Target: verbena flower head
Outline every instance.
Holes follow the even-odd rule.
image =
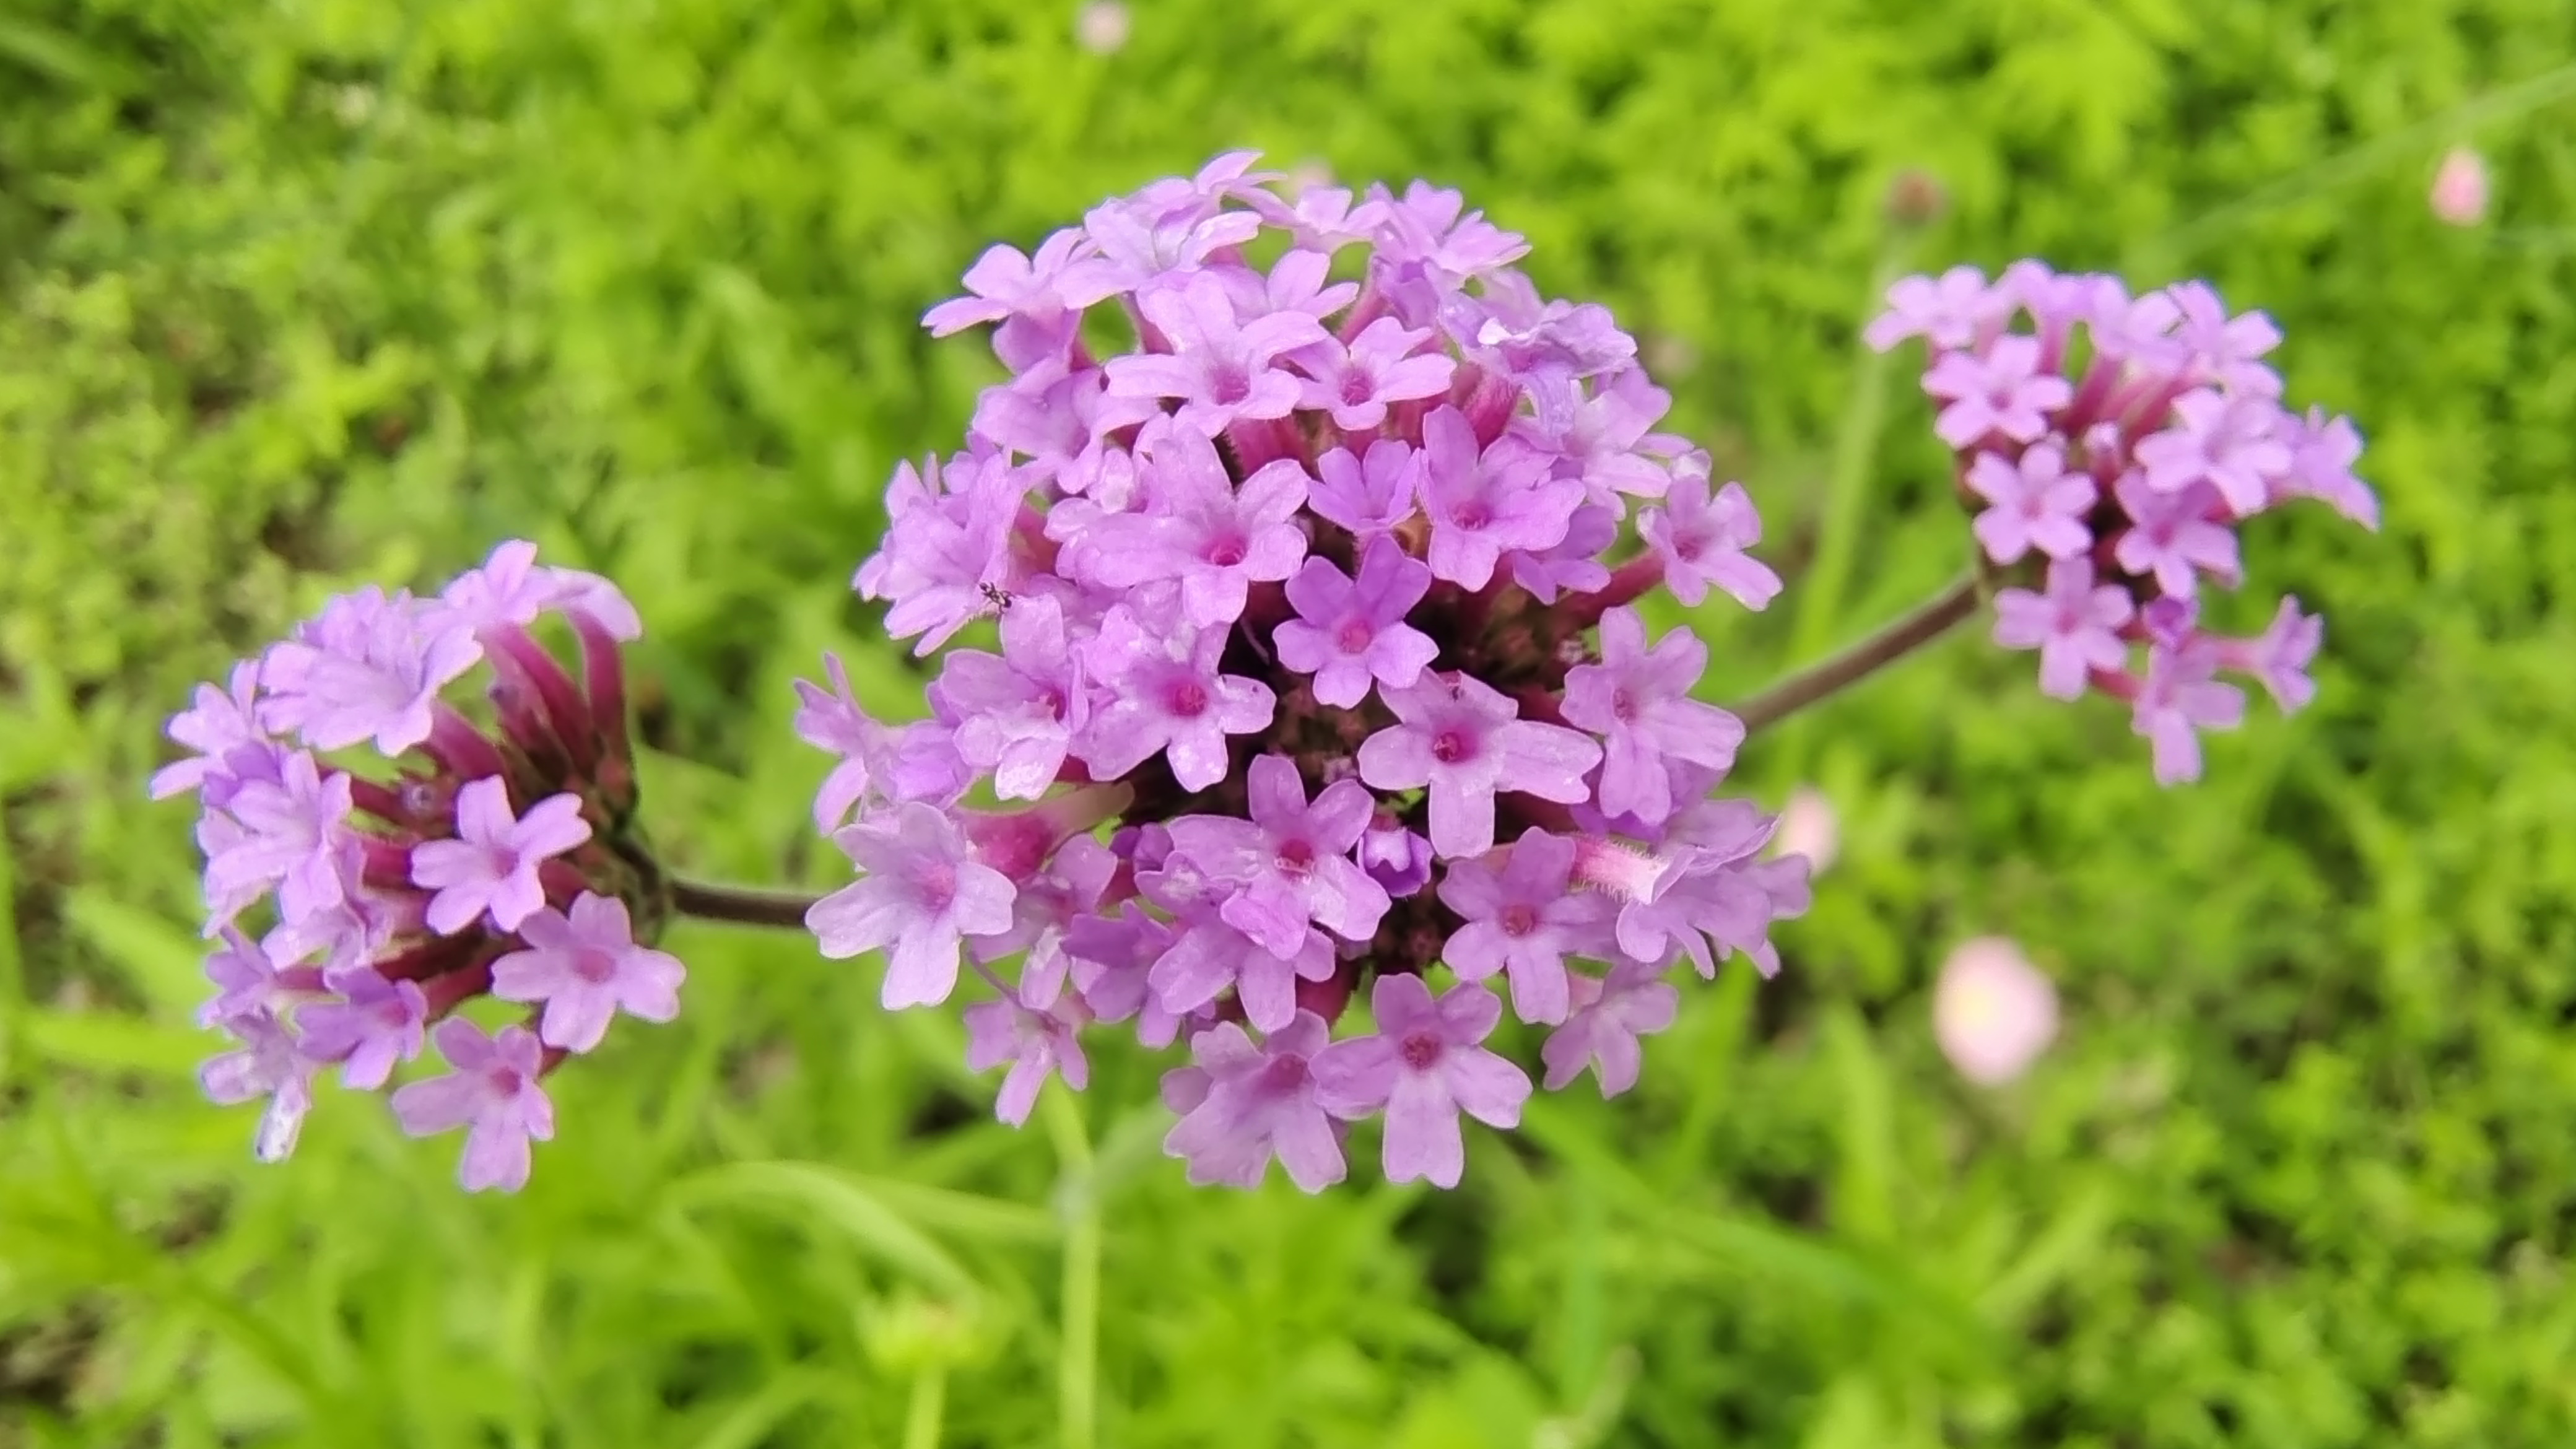
[[[641,634],[635,610],[604,578],[536,564],[534,545],[510,541],[432,598],[368,589],[340,597],[171,719],[168,736],[195,753],[154,776],[154,796],[198,793],[214,995],[199,1020],[238,1043],[204,1068],[204,1087],[217,1102],[267,1101],[256,1152],[271,1161],[291,1152],[318,1076],[335,1068],[346,1087],[376,1091],[434,1044],[453,1070],[410,1082],[392,1096],[399,1122],[415,1134],[469,1128],[460,1177],[469,1189],[520,1187],[529,1175],[530,1142],[552,1136],[552,1109],[539,1081],[567,1055],[596,1048],[616,1014],[661,1022],[677,1014],[681,963],[649,946],[668,911],[667,888],[639,834],[620,647]],[[531,1006],[527,1022],[490,1033],[453,1012],[485,995]],[[578,645],[578,679],[539,636],[556,628]]]
[[[839,758],[815,812],[858,874],[807,916],[828,955],[887,952],[886,1005],[939,1005],[966,985],[973,1066],[1009,1068],[998,1115],[1019,1122],[1048,1073],[1084,1085],[1079,1033],[1108,1025],[1189,1054],[1164,1083],[1179,1120],[1165,1146],[1199,1183],[1258,1184],[1273,1161],[1310,1192],[1343,1178],[1349,1123],[1380,1117],[1387,1175],[1454,1184],[1464,1164],[1460,1115],[1515,1126],[1533,1067],[1487,1041],[1506,1012],[1542,1027],[1548,1088],[1593,1069],[1606,1093],[1637,1080],[1639,1038],[1673,1019],[1672,966],[1741,952],[1770,971],[1769,923],[1805,909],[1805,863],[1762,858],[1772,821],[1744,803],[1713,799],[1744,732],[1733,716],[1690,699],[1708,658],[1687,633],[1654,638],[1632,603],[1660,586],[1695,604],[1713,588],[1759,609],[1781,586],[1749,553],[1761,523],[1740,486],[1712,483],[1708,456],[1654,427],[1669,407],[1604,309],[1544,299],[1514,265],[1529,248],[1445,189],[1282,185],[1241,152],[1103,204],[1027,253],[995,246],[925,321],[940,336],[983,325],[1011,379],[983,393],[962,450],[897,470],[886,539],[854,580],[921,655],[946,648],[921,723],[867,719],[832,661],[830,689],[807,683],[800,733]]]
[[[2317,500],[2374,531],[2379,517],[2375,495],[2352,473],[2362,442],[2350,419],[2286,407],[2280,375],[2264,360],[2281,337],[2264,313],[2228,314],[2214,289],[2194,281],[2135,296],[2114,276],[2059,273],[2026,259],[1992,280],[1969,266],[1896,282],[1866,339],[1881,351],[1918,336],[1932,351],[1922,385],[1939,406],[1935,432],[1957,452],[1962,501],[1974,512],[1973,534],[1993,571],[2015,582],[1995,594],[1997,643],[2039,652],[2042,690],[2072,700],[2093,689],[2128,703],[2162,784],[2198,778],[2200,732],[2239,723],[2245,695],[2221,673],[2256,679],[2285,711],[2300,708],[2314,693],[2304,669],[2322,639],[2322,621],[2284,597],[2267,633],[2254,638],[2220,636],[2199,626],[2202,591],[2243,584],[2238,525],[2293,500]]]

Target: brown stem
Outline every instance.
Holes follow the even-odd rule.
[[[804,929],[806,913],[818,898],[811,895],[700,883],[676,878],[671,882],[673,907],[678,914],[701,919],[789,929]]]
[[[1800,709],[1827,698],[1932,641],[1976,613],[1982,600],[1982,579],[1973,570],[1912,611],[1845,650],[1776,683],[1733,709],[1749,735],[1777,722]]]

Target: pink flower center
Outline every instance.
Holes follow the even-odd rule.
[[[1318,857],[1311,842],[1301,838],[1292,838],[1280,843],[1275,854],[1275,864],[1286,874],[1303,875],[1311,871]]]
[[[1674,538],[1672,547],[1675,556],[1686,562],[1695,562],[1704,551],[1707,540],[1701,535],[1694,533],[1678,533]]]
[[[1461,503],[1451,510],[1451,521],[1460,528],[1470,530],[1481,530],[1490,525],[1493,520],[1492,509],[1481,499],[1471,499]]]
[[[1437,1063],[1443,1054],[1444,1044],[1438,1036],[1425,1030],[1407,1034],[1399,1041],[1398,1052],[1407,1068],[1418,1072],[1427,1070]]]
[[[516,1068],[504,1065],[496,1065],[490,1071],[488,1080],[494,1095],[505,1098],[516,1098],[525,1092],[527,1084],[525,1076]]]
[[[1534,908],[1524,903],[1514,903],[1505,907],[1499,915],[1498,923],[1504,934],[1515,939],[1525,938],[1534,932],[1538,925],[1538,914]]]
[[[1305,1057],[1291,1055],[1282,1055],[1272,1058],[1262,1069],[1257,1080],[1258,1091],[1264,1096],[1282,1096],[1290,1094],[1306,1083],[1310,1075]]]
[[[1354,615],[1341,622],[1334,635],[1336,646],[1345,654],[1360,654],[1366,652],[1374,641],[1375,629],[1365,617]]]
[[[1444,764],[1454,764],[1473,758],[1476,753],[1476,741],[1466,730],[1451,728],[1436,732],[1429,750],[1435,759]]]
[[[1372,376],[1364,369],[1356,367],[1342,375],[1340,391],[1341,402],[1354,406],[1369,402],[1374,398],[1376,385]]]
[[[605,985],[616,976],[616,958],[606,951],[585,948],[575,952],[571,973],[583,983],[593,986]]]
[[[1173,686],[1167,693],[1167,712],[1173,716],[1181,718],[1196,718],[1205,712],[1210,701],[1205,686],[1195,680],[1184,680]]]
[[[945,912],[957,896],[958,874],[953,864],[935,861],[921,865],[914,874],[913,884],[919,903],[933,913]]]
[[[1623,686],[1613,690],[1611,701],[1612,712],[1615,718],[1624,723],[1634,723],[1638,712],[1637,703],[1631,691]]]
[[[1242,563],[1248,554],[1248,542],[1238,533],[1221,534],[1207,544],[1202,556],[1207,563],[1220,567],[1231,567]]]
[[[1212,369],[1208,377],[1208,389],[1211,400],[1221,406],[1236,406],[1248,400],[1250,392],[1250,380],[1245,368],[1236,364],[1224,364]]]

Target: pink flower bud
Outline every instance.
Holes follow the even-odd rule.
[[[1940,1048],[1960,1074],[1981,1085],[1998,1086],[2018,1078],[2053,1040],[2058,1026],[2058,1002],[2053,986],[2009,938],[1979,937],[1960,944],[1944,962],[1935,990],[1934,1031]]]
[[[1837,816],[1825,795],[1812,787],[1802,785],[1793,790],[1784,804],[1773,846],[1773,854],[1806,856],[1811,865],[1811,876],[1826,870],[1837,856],[1839,839]]]
[[[1119,51],[1129,39],[1132,18],[1128,7],[1117,0],[1094,0],[1078,10],[1075,29],[1077,41],[1086,51],[1104,55]]]
[[[2429,205],[2434,217],[2447,224],[2458,227],[2474,226],[2484,219],[2489,203],[2489,179],[2486,164],[2478,152],[2466,147],[2455,147],[2443,157],[2430,190]]]

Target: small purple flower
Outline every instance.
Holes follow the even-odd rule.
[[[411,980],[389,981],[372,968],[358,967],[332,973],[327,984],[341,999],[311,1003],[297,1012],[296,1021],[302,1033],[301,1050],[314,1062],[340,1062],[343,1085],[354,1090],[374,1090],[385,1085],[397,1063],[418,1057],[425,1042],[428,1008],[422,989]]]
[[[1187,855],[1207,876],[1239,887],[1221,906],[1220,917],[1277,957],[1292,958],[1306,945],[1310,922],[1354,943],[1370,940],[1391,903],[1385,891],[1350,858],[1369,823],[1375,806],[1369,792],[1357,782],[1343,779],[1319,792],[1310,804],[1296,764],[1282,755],[1266,754],[1253,759],[1247,773],[1250,822],[1215,816],[1182,816],[1170,822],[1174,849]]]
[[[1076,835],[1062,842],[1044,871],[1017,886],[1013,928],[997,936],[978,937],[973,943],[978,960],[990,962],[1015,953],[1024,953],[1017,990],[1024,1005],[1040,1011],[1054,1007],[1068,977],[1071,962],[1068,942],[1075,923],[1096,913],[1120,863],[1113,850],[1088,835]]]
[[[1419,350],[1433,335],[1430,329],[1407,329],[1398,318],[1382,317],[1370,323],[1346,346],[1332,337],[1297,354],[1294,360],[1311,375],[1299,396],[1303,407],[1327,412],[1336,426],[1356,434],[1377,427],[1386,420],[1390,403],[1438,396],[1447,391],[1456,363],[1446,354]]]
[[[2243,722],[2246,698],[2240,689],[2214,679],[2221,662],[2220,651],[2206,636],[2191,635],[2175,647],[2156,646],[2150,650],[2148,668],[2133,708],[2133,732],[2150,741],[2154,774],[2159,783],[2167,786],[2198,779],[2203,766],[2197,731],[2233,729]]]
[[[1423,420],[1425,466],[1422,495],[1432,527],[1427,561],[1434,575],[1471,590],[1485,588],[1505,550],[1542,551],[1562,541],[1584,491],[1579,480],[1555,478],[1548,456],[1512,443],[1481,449],[1466,415],[1453,406],[1442,406]]]
[[[2260,637],[2232,646],[2225,655],[2225,663],[2255,676],[2284,713],[2294,713],[2312,702],[2317,688],[2306,671],[2321,647],[2324,624],[2320,616],[2302,613],[2296,596],[2284,597],[2272,621]]]
[[[283,1017],[297,995],[320,988],[320,973],[298,967],[281,968],[264,944],[251,941],[243,932],[228,925],[220,928],[221,948],[208,956],[203,964],[207,978],[217,989],[217,995],[200,1008],[195,1023],[202,1028],[224,1027],[237,1020],[259,1016]]]
[[[1754,854],[1769,837],[1776,821],[1760,816],[1760,829],[1747,839],[1718,848],[1684,848],[1665,860],[1644,899],[1624,902],[1615,925],[1617,945],[1626,956],[1641,961],[1666,961],[1676,941],[1702,978],[1714,978],[1718,962],[1731,951],[1744,953],[1764,977],[1776,976],[1781,964],[1767,934],[1771,920],[1803,912],[1810,903],[1809,862],[1801,856],[1758,859]]]
[[[890,601],[884,625],[891,638],[919,637],[913,653],[925,656],[991,607],[991,594],[1011,592],[1017,566],[1011,543],[1030,478],[999,451],[980,456],[964,454],[917,472],[909,462],[900,465],[885,494],[890,519],[885,543],[858,571],[853,582],[863,597]]]
[[[1938,278],[1916,275],[1896,281],[1887,292],[1888,311],[1872,321],[1863,335],[1870,348],[1883,353],[1909,337],[1925,337],[1936,350],[1948,351],[1970,347],[1986,329],[2000,324],[2011,310],[2011,298],[1989,283],[1981,270],[1965,265],[1951,267]]]
[[[1328,560],[1312,557],[1287,585],[1285,595],[1300,617],[1281,622],[1273,633],[1279,660],[1286,668],[1314,676],[1312,688],[1317,702],[1337,708],[1356,708],[1366,699],[1373,682],[1394,689],[1413,685],[1439,652],[1428,636],[1406,623],[1406,616],[1427,594],[1434,579],[1430,568],[1408,556],[1393,539],[1382,536],[1367,546],[1355,581]]]
[[[1381,814],[1363,835],[1358,852],[1359,865],[1393,898],[1409,897],[1430,883],[1434,856],[1428,839],[1404,826],[1399,819]]]
[[[1498,869],[1489,857],[1454,861],[1438,887],[1438,899],[1464,922],[1448,939],[1441,956],[1463,980],[1482,981],[1500,972],[1507,973],[1516,1014],[1525,1022],[1564,1022],[1569,1006],[1567,957],[1605,953],[1610,913],[1605,896],[1575,890],[1571,882],[1576,847],[1571,840],[1531,828],[1508,848]]]
[[[1301,379],[1281,365],[1287,353],[1330,338],[1314,317],[1303,312],[1275,312],[1241,323],[1223,282],[1202,272],[1148,290],[1138,295],[1138,309],[1171,347],[1171,352],[1126,355],[1108,361],[1109,390],[1113,395],[1176,398],[1183,402],[1176,421],[1208,438],[1216,437],[1238,418],[1261,419],[1284,417],[1298,404]]]
[[[2289,469],[2275,484],[2285,496],[2310,497],[2323,501],[2345,517],[2375,532],[2381,524],[2377,498],[2352,470],[2362,451],[2362,440],[2351,419],[2339,416],[2329,418],[2321,407],[2312,407],[2305,416],[2287,416],[2282,428],[2294,454]]]
[[[505,780],[495,775],[466,784],[457,792],[457,838],[425,841],[411,849],[412,883],[434,892],[425,917],[430,928],[443,936],[462,932],[487,912],[502,931],[513,931],[545,905],[545,892],[539,878],[540,865],[591,840],[592,826],[583,818],[581,797],[565,792],[538,802],[523,816],[513,816]]]
[[[468,628],[478,630],[531,624],[557,598],[559,590],[551,571],[536,566],[538,550],[534,542],[513,539],[497,544],[483,565],[460,574],[440,592],[437,611]]]
[[[935,305],[921,319],[934,337],[944,337],[972,326],[1019,317],[1043,325],[1055,325],[1069,312],[1078,312],[1116,292],[1116,268],[1098,259],[1081,228],[1063,228],[1050,235],[1033,257],[1005,244],[990,247],[962,278],[969,295]]]
[[[1335,1124],[1318,1101],[1312,1062],[1328,1046],[1329,1028],[1320,1016],[1300,1010],[1291,1023],[1257,1043],[1239,1025],[1221,1021],[1191,1041],[1198,1098],[1164,1138],[1164,1152],[1187,1161],[1187,1178],[1195,1185],[1259,1186],[1274,1156],[1297,1188],[1313,1194],[1344,1179],[1347,1169]]]
[[[343,749],[371,739],[390,758],[429,739],[438,694],[481,660],[482,652],[469,627],[429,610],[405,593],[389,597],[376,589],[336,597],[321,616],[269,650],[260,664],[261,703],[258,721],[264,730],[296,733],[315,750]]]
[[[1972,531],[1990,559],[1999,564],[2014,564],[2034,548],[2053,559],[2071,558],[2088,550],[2093,540],[2084,518],[2099,496],[2091,476],[2066,471],[2063,449],[2041,442],[2025,448],[2017,463],[1991,451],[1978,453],[1965,475],[1966,485],[1990,505],[1973,522]]]
[[[1130,589],[1161,579],[1178,579],[1184,619],[1201,629],[1230,625],[1244,610],[1249,584],[1290,578],[1306,555],[1306,536],[1294,520],[1306,500],[1308,477],[1295,461],[1281,459],[1258,469],[1237,488],[1211,443],[1187,431],[1173,431],[1158,444],[1145,475],[1159,508],[1155,515],[1108,515],[1093,527],[1085,566],[1091,582],[1114,589]]]
[[[1578,975],[1573,978],[1574,1012],[1544,1042],[1540,1056],[1547,1070],[1543,1085],[1551,1092],[1569,1086],[1587,1065],[1593,1069],[1604,1098],[1621,1094],[1636,1085],[1643,1060],[1638,1038],[1668,1029],[1678,1016],[1679,992],[1662,978],[1662,967],[1623,960],[1601,979]]]
[[[1276,955],[1251,936],[1202,906],[1182,909],[1186,923],[1151,967],[1148,982],[1161,1006],[1178,1017],[1203,1012],[1224,990],[1233,989],[1246,1020],[1259,1030],[1274,1030],[1286,1025],[1295,1013],[1297,981],[1324,981],[1332,978],[1338,960],[1327,937],[1312,928],[1299,929],[1296,949]],[[1174,905],[1168,898],[1157,904]]]
[[[254,660],[236,663],[225,690],[206,683],[196,687],[191,707],[172,716],[166,727],[167,738],[196,752],[194,756],[171,763],[154,774],[149,783],[150,798],[160,800],[201,787],[210,775],[225,770],[224,760],[235,750],[267,742],[256,722],[256,700],[259,666]]]
[[[1195,629],[1173,617],[1177,608],[1155,609],[1140,604],[1113,609],[1092,642],[1087,661],[1093,678],[1110,691],[1109,702],[1094,711],[1090,729],[1075,742],[1074,753],[1101,779],[1121,777],[1158,752],[1166,754],[1175,779],[1187,790],[1207,789],[1223,779],[1228,767],[1226,737],[1266,729],[1275,714],[1276,698],[1267,685],[1218,671],[1229,630]],[[1151,629],[1143,620],[1164,617],[1168,630]]]
[[[492,1037],[466,1018],[452,1016],[439,1024],[432,1039],[454,1071],[446,1075],[410,1083],[396,1090],[390,1104],[405,1133],[424,1137],[463,1126],[469,1130],[458,1177],[466,1191],[519,1191],[530,1177],[532,1141],[550,1141],[554,1134],[553,1105],[540,1083],[543,1050],[537,1037],[522,1026],[504,1026]]]
[[[1001,655],[958,649],[945,655],[941,675],[928,691],[935,711],[954,727],[954,750],[966,765],[991,774],[995,795],[1004,800],[1038,800],[1055,784],[1074,738],[1088,723],[1092,709],[1088,680],[1070,638],[1061,605],[1052,597],[1036,596],[1016,602],[1000,620]]]
[[[1369,200],[1381,209],[1377,259],[1382,266],[1417,261],[1458,282],[1477,277],[1510,265],[1528,252],[1526,239],[1489,223],[1480,210],[1466,210],[1462,193],[1417,180],[1409,184],[1400,200],[1381,184],[1371,185]]]
[[[2235,532],[2210,516],[2219,501],[2214,489],[2199,484],[2175,493],[2157,492],[2133,469],[2114,484],[2114,496],[2130,517],[2131,526],[2119,533],[2113,549],[2113,562],[2130,574],[2151,576],[2166,595],[2183,599],[2193,598],[2201,571],[2231,585],[2241,577],[2239,549]]]
[[[1459,1124],[1460,1112],[1496,1128],[1516,1127],[1532,1086],[1519,1068],[1481,1045],[1500,1019],[1502,1002],[1488,989],[1471,983],[1455,986],[1436,1000],[1418,976],[1378,976],[1371,997],[1378,1034],[1334,1042],[1310,1061],[1320,1104],[1336,1115],[1353,1117],[1384,1108],[1383,1168],[1390,1183],[1422,1179],[1444,1188],[1456,1186],[1464,1171],[1464,1146]]]
[[[836,654],[824,654],[831,691],[801,679],[794,682],[800,703],[791,726],[802,741],[842,757],[818,791],[813,812],[817,829],[828,832],[847,820],[852,810],[907,800],[945,802],[963,793],[969,778],[950,732],[928,721],[893,727],[872,719],[856,702],[845,666]]]
[[[542,908],[517,928],[527,947],[494,961],[492,994],[502,1000],[545,1004],[538,1034],[546,1045],[581,1054],[597,1048],[616,1012],[650,1022],[667,1022],[677,1017],[684,968],[676,956],[635,943],[628,909],[623,901],[586,890],[575,899],[568,914]]]
[[[352,779],[343,771],[323,772],[312,754],[299,750],[283,753],[276,780],[245,779],[232,794],[225,811],[240,829],[220,850],[209,850],[206,877],[210,899],[239,900],[244,892],[276,885],[281,916],[293,922],[337,904],[344,894],[339,846],[352,810]],[[230,912],[217,912],[217,924],[231,918]]]
[[[1363,782],[1383,790],[1429,787],[1429,835],[1436,853],[1452,859],[1483,854],[1494,845],[1495,797],[1499,791],[1517,791],[1566,805],[1590,798],[1583,776],[1602,759],[1601,747],[1590,738],[1562,726],[1518,719],[1518,705],[1489,685],[1463,673],[1444,678],[1427,672],[1413,687],[1379,691],[1399,723],[1375,732],[1361,746],[1356,757]]]
[[[1639,515],[1639,531],[1662,561],[1666,586],[1684,606],[1698,607],[1712,583],[1749,609],[1761,610],[1782,588],[1778,574],[1743,552],[1761,538],[1761,521],[1749,497],[1738,483],[1728,482],[1712,496],[1704,459],[1693,459],[1679,469],[1660,507],[1645,508]]]
[[[1007,877],[976,859],[959,824],[938,809],[916,802],[894,806],[878,819],[836,830],[833,839],[857,866],[860,879],[814,903],[805,919],[826,958],[844,959],[878,948],[890,948],[881,996],[886,1009],[940,1004],[954,989],[964,937],[1000,934],[1012,928],[1015,888]]]
[[[2159,493],[2177,493],[2203,481],[2213,487],[2238,517],[2263,510],[2276,481],[2290,473],[2293,451],[2276,431],[2282,415],[2277,403],[2266,397],[2230,396],[2209,388],[2183,393],[2173,404],[2174,424],[2139,440],[2135,449],[2147,487]]]
[[[1091,366],[1041,383],[1038,378],[1023,378],[1010,386],[987,388],[980,396],[971,423],[973,432],[1002,447],[1026,456],[1034,469],[1065,493],[1080,495],[1090,490],[1113,456],[1122,457],[1110,439],[1118,430],[1136,426],[1161,415],[1160,405],[1152,399],[1112,397],[1106,391],[1106,372]]]
[[[1661,824],[1676,804],[1667,762],[1677,760],[1720,771],[1730,768],[1746,733],[1740,721],[1725,711],[1688,697],[1708,663],[1706,646],[1685,629],[1674,629],[1649,650],[1643,620],[1634,609],[1623,605],[1605,612],[1600,621],[1601,663],[1575,666],[1567,672],[1561,709],[1566,722],[1602,736],[1605,744],[1598,805],[1608,815],[1632,815],[1650,824]]]
[[[1309,505],[1315,514],[1352,532],[1363,544],[1392,531],[1415,515],[1426,456],[1399,440],[1381,439],[1369,444],[1364,460],[1345,446],[1323,454],[1317,464],[1319,478],[1310,489]]]
[[[1613,575],[1599,560],[1618,537],[1619,512],[1611,506],[1588,503],[1577,508],[1569,521],[1566,537],[1556,545],[1537,553],[1514,551],[1505,557],[1513,581],[1543,604],[1555,604],[1561,592],[1591,593],[1607,587]]]
[[[1088,1062],[1075,1034],[1082,1021],[1073,998],[1063,998],[1050,1010],[1031,1009],[1014,1000],[980,1002],[964,1008],[963,1018],[969,1034],[967,1066],[978,1073],[1008,1063],[1009,1067],[996,1101],[996,1118],[1012,1126],[1024,1125],[1049,1074],[1061,1075],[1068,1087],[1079,1092],[1089,1086]]]
[[[204,1063],[199,1072],[200,1087],[216,1105],[232,1105],[263,1097],[269,1100],[254,1138],[254,1156],[263,1163],[276,1163],[291,1155],[300,1135],[301,1127],[313,1104],[312,1087],[314,1064],[298,1051],[294,1039],[276,1016],[264,1013],[234,1019],[225,1025],[241,1045]]]
[[[1935,433],[1954,448],[1967,449],[1996,432],[2018,442],[2033,442],[2049,430],[2048,413],[2072,401],[2072,389],[2064,378],[2042,371],[2040,345],[2036,338],[2009,334],[1993,340],[1982,357],[1970,351],[1944,352],[1924,376],[1923,387],[1930,396],[1949,401],[1936,420]]]
[[[2175,337],[2189,352],[2198,375],[2216,381],[2236,393],[2262,399],[2278,398],[2282,386],[2277,372],[2258,360],[2281,342],[2283,336],[2266,315],[2258,311],[2230,317],[2216,291],[2203,281],[2186,281],[2167,289],[2180,314]]]
[[[2054,561],[2049,565],[2044,594],[2016,588],[2001,589],[1994,598],[1996,614],[1993,637],[1997,644],[2010,649],[2038,649],[2041,654],[2041,691],[2059,699],[2075,699],[2083,693],[2088,671],[2120,669],[2128,654],[2116,631],[2133,617],[2134,605],[2125,591],[2113,586],[2096,586],[2091,562],[2078,558]]]

